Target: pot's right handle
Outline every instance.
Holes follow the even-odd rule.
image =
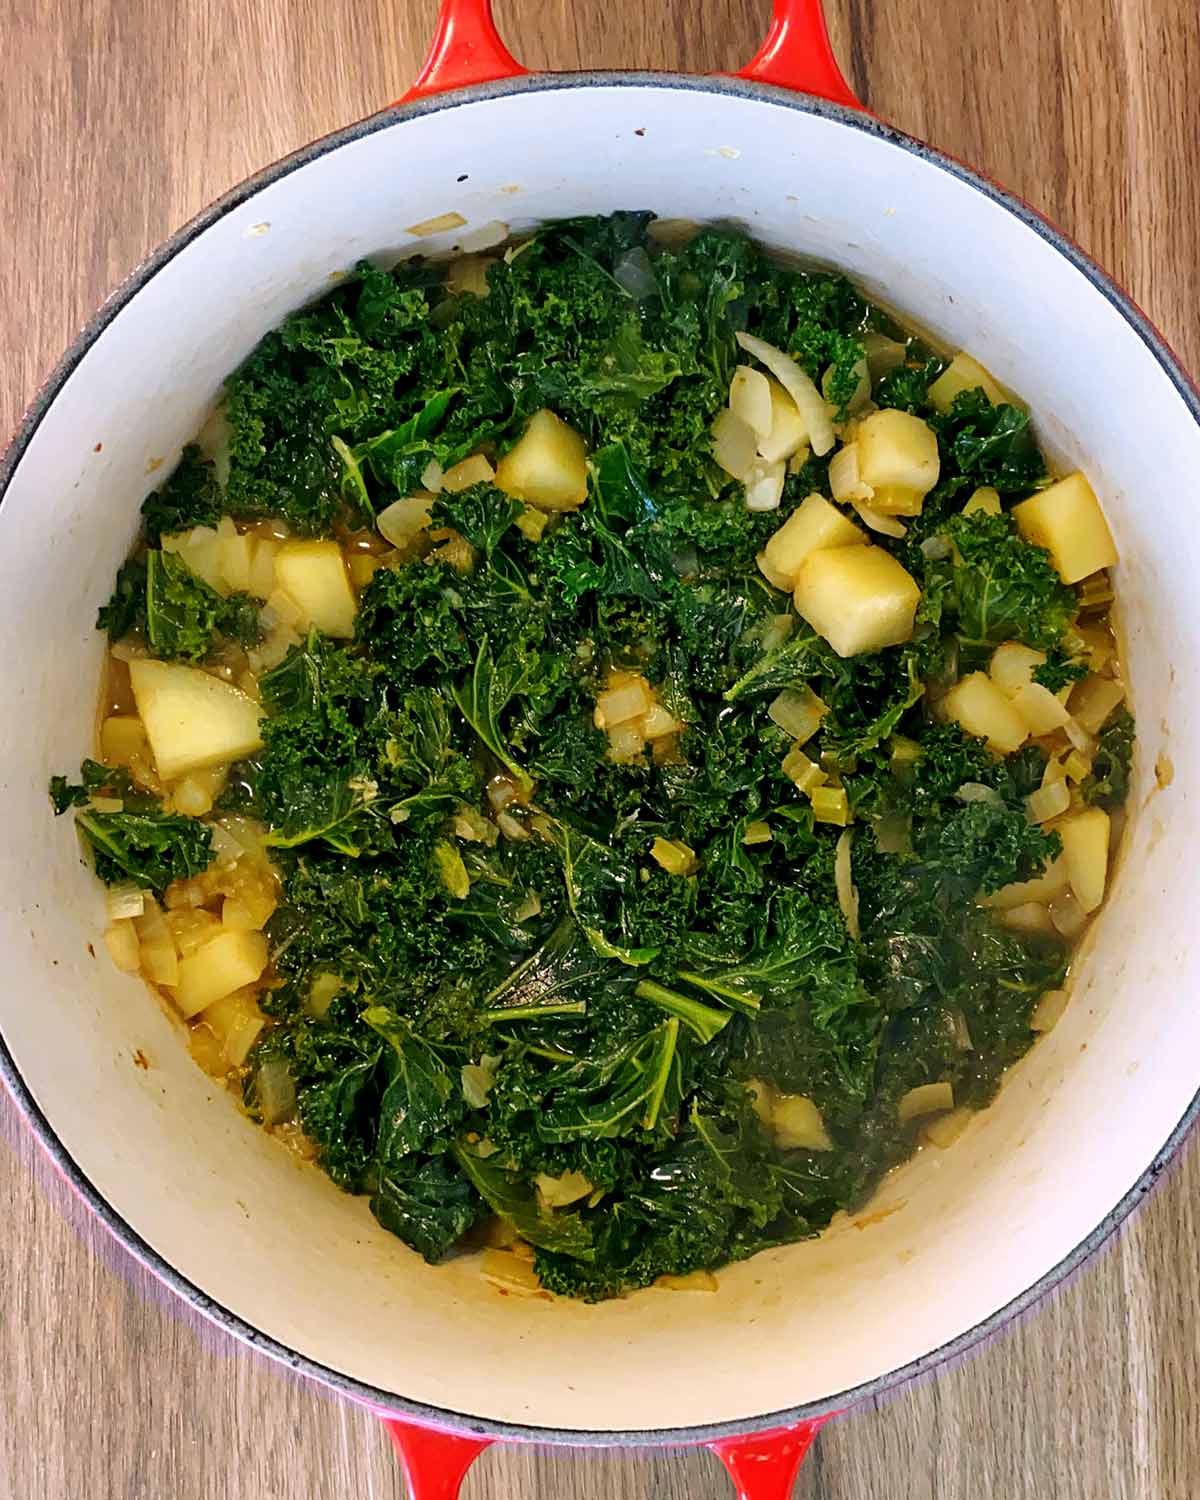
[[[842,74],[831,47],[820,0],[773,0],[773,13],[767,36],[751,62],[733,76],[811,94],[842,105],[862,109]],[[528,70],[514,58],[501,39],[494,23],[491,0],[441,0],[433,38],[418,77],[399,102],[403,103],[471,85],[527,75]]]

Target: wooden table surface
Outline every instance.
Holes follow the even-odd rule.
[[[392,99],[413,76],[433,19],[431,0],[2,0],[0,18],[7,63],[0,115],[0,431],[9,431],[61,349],[106,293],[165,235],[254,168]],[[405,1489],[374,1419],[273,1367],[176,1305],[98,1229],[46,1165],[5,1099],[0,1101],[0,1500],[399,1500]],[[877,113],[977,164],[1055,218],[1125,284],[1193,369],[1200,369],[1200,172],[1200,16],[1190,0],[828,0],[832,40],[855,90]],[[1200,1491],[1200,1274],[1194,1205],[1200,1188],[1200,1152],[1194,1139],[1164,1183],[1098,1258],[1018,1324],[957,1365],[831,1426],[820,1438],[795,1490],[806,1500],[1192,1500]],[[595,0],[503,0],[500,21],[515,50],[531,67],[656,66],[695,71],[734,67],[750,55],[765,23],[766,0],[675,0],[602,6]],[[713,1460],[698,1454],[589,1455],[493,1448],[467,1479],[465,1499],[716,1500],[732,1491]]]

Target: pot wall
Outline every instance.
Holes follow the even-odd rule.
[[[611,1435],[740,1423],[830,1398],[922,1359],[1006,1306],[1073,1252],[1142,1176],[1188,1108],[1198,1085],[1200,963],[1186,936],[1200,896],[1194,780],[1200,598],[1193,490],[1200,470],[1200,430],[1154,350],[1096,285],[1042,236],[961,176],[870,123],[772,90],[622,74],[483,89],[382,116],[231,201],[147,280],[85,352],[20,454],[0,511],[0,633],[10,646],[0,703],[7,738],[0,783],[6,839],[0,857],[0,935],[9,968],[0,1001],[0,1031],[27,1089],[82,1174],[158,1257],[265,1338],[403,1408],[410,1402],[491,1422]],[[722,1273],[718,1295],[647,1293],[597,1307],[498,1296],[465,1260],[434,1270],[375,1226],[363,1201],[347,1198],[252,1127],[188,1059],[180,1032],[139,983],[115,974],[99,944],[103,903],[66,822],[52,822],[44,793],[50,770],[72,770],[90,746],[100,640],[92,627],[158,464],[171,465],[217,395],[222,378],[281,317],[367,254],[443,253],[499,220],[517,229],[544,218],[643,206],[667,217],[733,221],[774,247],[845,267],[873,292],[956,347],[965,345],[1030,402],[1053,451],[1087,468],[1113,522],[1140,726],[1137,807],[1109,907],[1080,966],[1072,1006],[950,1152],[927,1153],[888,1180],[870,1211],[812,1243],[769,1253]],[[403,229],[452,210],[465,227],[420,241]],[[1152,796],[1154,759],[1164,750],[1174,759],[1175,783]]]

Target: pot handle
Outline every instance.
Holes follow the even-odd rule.
[[[820,1427],[829,1418],[822,1416],[776,1431],[720,1439],[704,1444],[724,1465],[734,1484],[737,1500],[790,1500],[796,1475]],[[413,1424],[392,1418],[384,1418],[384,1424],[400,1458],[411,1500],[457,1500],[462,1481],[474,1460],[493,1440]]]
[[[767,36],[753,59],[733,76],[811,94],[853,108],[863,109],[846,82],[830,46],[821,0],[773,0],[773,13]],[[502,41],[494,23],[491,0],[441,0],[433,38],[417,79],[398,102],[404,103],[471,85],[528,75],[529,71],[514,58]]]

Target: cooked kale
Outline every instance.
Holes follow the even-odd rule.
[[[426,1259],[439,1260],[493,1214],[533,1247],[543,1287],[595,1299],[817,1233],[914,1149],[919,1125],[896,1123],[900,1095],[929,1080],[950,1080],[957,1103],[982,1106],[1033,1038],[1029,1019],[1042,992],[1063,982],[1068,945],[1005,928],[979,898],[1041,871],[1060,843],[1025,815],[1047,763],[1037,745],[1004,759],[936,714],[939,694],[1010,639],[1049,653],[1036,679],[1056,692],[1082,673],[1067,651],[1078,599],[1007,514],[960,514],[972,489],[991,484],[1009,504],[1047,475],[1025,411],[969,391],[939,415],[926,394],[945,362],[907,337],[907,360],[874,383],[874,400],[924,416],[939,440],[941,480],[903,538],[872,537],[902,561],[923,590],[915,636],[905,645],[845,660],[796,616],[754,563],[767,538],[809,493],[829,494],[827,457],[788,475],[779,511],[756,515],[713,459],[710,432],[749,331],[791,353],[841,415],[857,393],[866,334],[902,332],[840,275],[782,267],[740,234],[707,229],[676,250],[654,244],[647,213],[551,224],[489,265],[486,296],[453,288],[442,266],[411,260],[388,272],[367,264],[265,339],[227,383],[228,478],[194,448],[144,508],[147,549],[123,569],[99,623],[115,638],[140,627],[154,655],[202,662],[225,637],[251,644],[258,613],[218,595],[160,547],[161,535],[220,519],[278,518],[299,535],[343,537],[469,454],[501,458],[544,406],[582,433],[590,457],[587,502],[574,513],[535,518],[490,482],[435,497],[429,545],[388,560],[360,590],[355,639],[335,642],[314,631],[260,679],[263,749],[231,775],[223,806],[262,820],[283,893],[269,926],[273,980],[259,1000],[270,1021],[245,1072],[246,1107],[256,1112],[258,1068],[282,1062],[296,1090],[296,1119],[327,1173]],[[208,825],[164,812],[119,773],[91,765],[77,788],[55,779],[55,808],[75,805],[101,874],[160,888],[208,862]],[[781,690],[812,689],[826,709],[807,751],[848,797],[859,927],[852,933],[835,890],[839,826],[822,823],[781,767],[792,742],[768,712]],[[636,673],[679,726],[651,752],[615,758],[594,711],[614,672]],[[1123,711],[1105,728],[1083,798],[1114,807],[1125,797],[1134,726]],[[829,1140],[798,1146],[763,1123],[762,1089],[813,1100]],[[121,813],[87,810],[101,794],[125,798]]]

